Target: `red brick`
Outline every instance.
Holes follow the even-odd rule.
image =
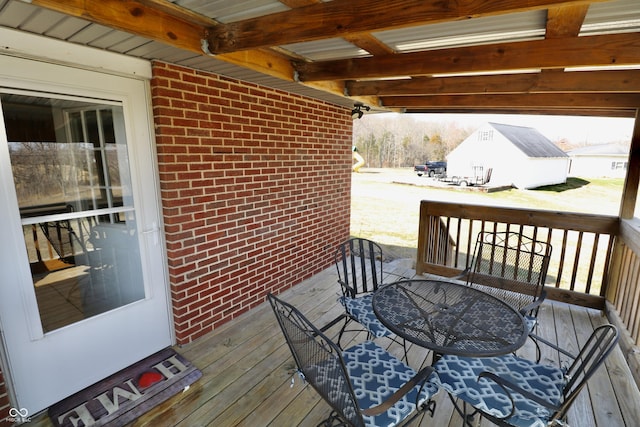
[[[153,68],[152,91],[160,169],[160,180],[176,335],[178,343],[186,343],[201,336],[263,302],[267,291],[279,292],[332,265],[332,248],[348,237],[351,170],[352,123],[348,109],[233,79],[155,61]]]

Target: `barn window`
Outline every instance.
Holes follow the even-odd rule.
[[[613,161],[611,164],[611,169],[614,170],[622,170],[626,169],[627,165],[627,162],[619,162]]]
[[[481,141],[489,141],[493,140],[493,131],[491,130],[487,130],[489,131],[483,131],[479,132],[478,136],[478,140]]]

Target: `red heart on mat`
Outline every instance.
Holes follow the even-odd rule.
[[[138,386],[141,388],[146,388],[158,382],[163,380],[164,378],[160,373],[154,372],[144,372],[140,377],[138,381]]]

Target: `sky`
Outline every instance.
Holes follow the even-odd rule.
[[[488,114],[413,114],[411,115],[418,120],[433,121],[454,121],[464,125],[479,127],[488,122],[531,127],[536,129],[552,141],[565,139],[574,144],[585,145],[599,144],[615,142],[630,142],[633,130],[634,118],[579,117],[575,116],[560,116]],[[395,113],[385,113],[380,115],[388,116]]]

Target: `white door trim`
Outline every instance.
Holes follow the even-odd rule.
[[[166,311],[166,323],[162,332],[150,334],[149,342],[167,341],[165,346],[175,343],[167,265],[160,201],[157,160],[154,139],[150,89],[148,79],[151,75],[151,67],[148,62],[108,53],[10,30],[0,29],[0,39],[9,46],[10,55],[0,54],[0,86],[42,92],[60,91],[74,96],[121,101],[125,110],[128,148],[136,154],[131,157],[131,177],[137,202],[139,229],[142,241],[141,256],[148,263],[159,244],[163,255],[157,267],[146,271],[147,299],[130,305],[140,305],[152,299],[154,308],[161,303]],[[63,337],[63,330],[43,334],[41,324],[31,321],[39,316],[31,308],[36,307],[34,295],[27,292],[20,292],[20,302],[0,301],[0,330],[2,342],[0,353],[5,371],[3,372],[11,401],[20,402],[11,370],[22,361],[10,360],[7,349],[14,345],[7,333],[8,322],[16,322],[15,312],[21,312],[19,319],[27,318],[23,333],[39,346],[54,337],[62,340],[61,346],[68,348],[85,348],[88,357],[104,362],[104,370],[114,372],[122,368],[122,359],[114,362],[109,354],[97,353],[86,343],[78,343]],[[21,251],[25,252],[22,258],[27,259],[24,244],[17,248],[7,243],[22,241],[20,216],[16,208],[2,214],[3,220],[11,225],[5,234],[0,228],[0,242],[0,257]],[[3,273],[3,282],[17,283],[30,276],[27,262]],[[0,185],[13,186],[10,160],[4,151],[0,151]],[[95,325],[99,333],[109,333],[108,325],[99,324],[104,315],[120,316],[121,321],[127,317],[126,309],[119,309],[84,321]],[[124,359],[132,363],[150,354],[142,354],[138,341],[115,351],[129,352]],[[102,378],[102,376],[62,385],[70,391],[77,391]],[[17,206],[14,191],[0,191],[8,196],[0,202],[5,206]],[[144,318],[130,325],[132,330],[145,331]],[[144,201],[151,190],[158,203],[146,207]],[[45,390],[34,392],[34,401],[42,402],[46,399]],[[149,283],[162,283],[161,295],[149,288]],[[151,178],[140,176],[139,170],[152,170]],[[133,110],[145,112],[146,121],[133,114]],[[48,50],[48,56],[40,57],[42,49]],[[70,59],[81,61],[69,67]],[[49,57],[60,52],[55,62]],[[59,369],[71,369],[64,362]],[[35,404],[35,410],[44,409]],[[53,47],[65,49],[56,51]],[[23,282],[21,288],[27,289]]]
[[[149,61],[99,49],[79,45],[16,30],[0,27],[0,40],[2,40],[2,54],[27,58],[63,65],[130,77],[136,77],[142,79],[151,79],[152,75],[151,68]]]

